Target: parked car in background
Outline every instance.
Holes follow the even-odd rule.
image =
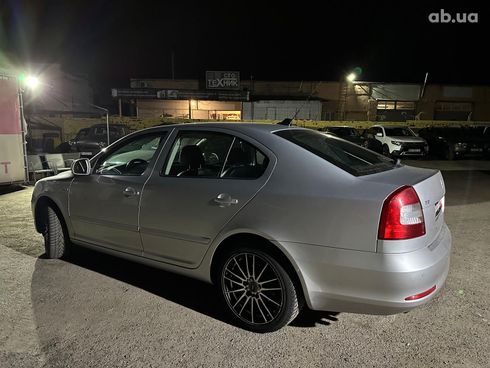
[[[277,330],[293,320],[304,304],[314,310],[379,314],[391,314],[407,311],[428,302],[442,289],[449,270],[451,243],[451,234],[444,221],[444,182],[440,171],[406,166],[334,136],[303,128],[275,125],[236,123],[207,123],[156,127],[134,133],[111,145],[91,159],[79,159],[72,164],[72,171],[38,181],[31,197],[36,230],[44,235],[47,258],[58,258],[65,255],[71,244],[87,247],[216,284],[224,306],[236,323],[251,331],[264,332]]]
[[[362,145],[364,141],[361,135],[358,130],[352,127],[346,126],[333,126],[329,127],[321,128],[321,131],[336,135],[340,138],[347,140],[358,145]]]
[[[431,154],[449,160],[470,156],[477,157],[482,157],[488,154],[489,150],[489,141],[485,134],[488,134],[484,127],[476,128],[452,127],[429,127],[419,130],[420,136],[427,140],[429,145]]]
[[[319,130],[327,133],[332,134],[346,140],[374,151],[378,153],[382,153],[382,144],[373,137],[363,133],[362,134],[356,129],[352,127],[344,126],[334,126],[332,127],[328,127],[322,128]]]
[[[79,152],[88,155],[92,155],[98,152],[103,148],[107,146],[107,124],[97,124],[87,128],[81,129],[73,139],[68,142],[71,152]],[[112,143],[129,133],[130,131],[127,126],[120,124],[113,124],[109,126],[109,133],[110,143]]]
[[[422,138],[416,135],[410,128],[403,126],[391,126],[375,125],[368,130],[374,137],[377,140],[382,144],[382,151],[384,155],[396,157],[404,156],[426,156],[428,153],[429,147],[426,141]]]
[[[375,136],[375,132],[371,129],[365,129],[361,134],[361,135],[363,139],[363,147],[364,147],[373,151],[380,154],[383,154],[383,147],[382,143],[378,140],[377,140]]]

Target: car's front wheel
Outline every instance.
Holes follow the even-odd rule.
[[[390,157],[391,156],[389,147],[387,146],[389,145],[384,144],[382,148],[382,154],[387,157]]]
[[[56,211],[52,207],[48,206],[47,209],[45,227],[43,235],[44,236],[45,250],[46,256],[49,258],[60,258],[66,255],[67,251],[67,242],[61,221]]]
[[[270,332],[278,330],[292,321],[298,314],[302,305],[301,296],[290,276],[283,266],[267,253],[251,248],[243,248],[234,250],[223,257],[220,270],[220,291],[230,314],[241,327],[256,332]]]

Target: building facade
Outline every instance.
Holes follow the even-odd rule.
[[[462,121],[490,121],[490,86],[469,86],[422,84],[332,81],[270,81],[238,80],[231,88],[219,82],[206,80],[130,79],[130,89],[113,89],[113,97],[119,99],[119,105],[128,104],[133,115],[142,118],[154,118],[163,117],[208,120],[281,120],[285,118],[295,118],[309,120],[388,121],[427,120]],[[212,72],[224,75],[236,72]]]

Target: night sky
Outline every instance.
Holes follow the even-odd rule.
[[[431,82],[490,84],[490,60],[487,55],[489,28],[488,13],[481,4],[460,1],[457,6],[441,5],[427,1],[419,5],[408,1],[370,1],[274,2],[264,0],[260,2],[226,1],[221,2],[193,1],[34,1],[2,0],[0,7],[0,28],[1,62],[15,64],[29,61],[61,63],[67,71],[88,74],[96,89],[109,91],[110,86],[128,87],[130,77],[171,77],[171,53],[175,54],[175,78],[203,78],[205,70],[240,70],[243,79],[282,80],[338,80],[356,66],[363,68],[362,81],[422,82],[427,71]],[[439,12],[442,7],[447,12],[478,12],[478,24],[432,24],[427,20],[430,13]]]

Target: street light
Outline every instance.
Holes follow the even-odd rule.
[[[27,75],[23,73],[22,73],[18,75],[18,81],[19,79],[21,89],[26,89],[33,90],[37,88],[41,83],[40,78],[34,75]]]
[[[30,179],[29,178],[29,171],[27,161],[27,142],[26,138],[27,134],[27,126],[25,120],[24,105],[24,101],[23,94],[26,89],[33,90],[37,88],[40,83],[39,78],[35,76],[31,75],[27,76],[23,73],[18,76],[18,85],[19,105],[19,109],[22,127],[22,138],[24,154],[24,163],[26,180]]]
[[[36,89],[39,86],[40,82],[39,78],[35,76],[31,75],[30,75],[25,78],[24,85],[28,88],[32,90]]]
[[[353,72],[351,73],[346,76],[346,80],[351,83],[354,82],[357,77],[356,73]]]

